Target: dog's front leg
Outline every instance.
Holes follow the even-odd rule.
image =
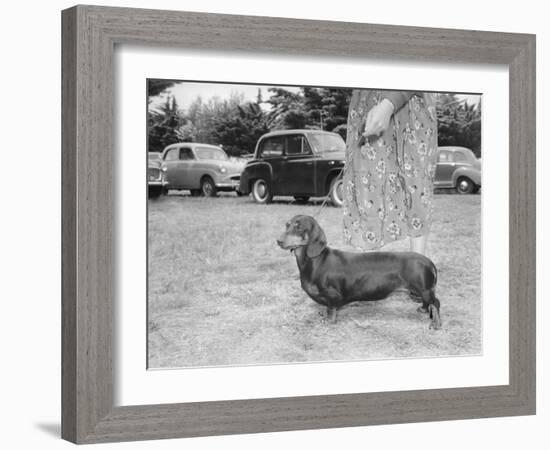
[[[334,307],[327,306],[327,318],[328,322],[332,323],[336,323],[337,319],[338,309]]]

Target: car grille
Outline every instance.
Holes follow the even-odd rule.
[[[234,175],[230,177],[231,180],[238,181],[240,180],[240,175]]]
[[[160,169],[156,168],[148,168],[148,179],[151,181],[155,181],[160,179]]]

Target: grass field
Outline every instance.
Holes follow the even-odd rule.
[[[257,205],[248,197],[238,198],[233,194],[212,198],[192,198],[182,192],[149,201],[149,234],[148,351],[150,368],[281,363],[315,361],[468,355],[481,353],[481,306],[480,195],[463,196],[444,194],[435,196],[435,215],[428,252],[438,268],[438,296],[441,302],[442,330],[429,330],[429,317],[416,311],[417,305],[405,293],[399,292],[382,301],[351,304],[341,310],[336,325],[323,322],[325,310],[310,299],[301,288],[294,256],[277,247],[275,240],[283,232],[285,221],[297,214],[315,214],[321,202],[299,205],[283,199],[270,205]],[[327,206],[318,219],[331,246],[342,248],[341,209]],[[393,250],[408,250],[407,241],[400,241],[385,248]]]

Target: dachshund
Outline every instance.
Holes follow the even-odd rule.
[[[336,323],[338,309],[349,303],[359,301],[373,301],[382,300],[398,289],[405,289],[422,299],[422,305],[417,310],[429,314],[431,320],[430,329],[437,329],[441,328],[440,303],[435,294],[437,278],[437,270],[433,262],[425,256],[414,252],[378,252],[356,253],[342,251],[328,247],[325,234],[315,219],[311,216],[299,215],[294,217],[287,223],[285,231],[276,242],[282,249],[289,250],[295,254],[300,274],[301,285],[305,292],[316,302],[326,307],[328,321]]]

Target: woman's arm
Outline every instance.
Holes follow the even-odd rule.
[[[396,112],[404,106],[414,94],[414,92],[408,91],[388,91],[383,97],[388,100],[393,104],[394,108],[394,113]]]
[[[388,91],[381,102],[376,105],[368,112],[365,124],[364,136],[379,135],[388,128],[390,121],[392,115],[407,103],[410,98],[414,95],[414,92],[404,91]]]

